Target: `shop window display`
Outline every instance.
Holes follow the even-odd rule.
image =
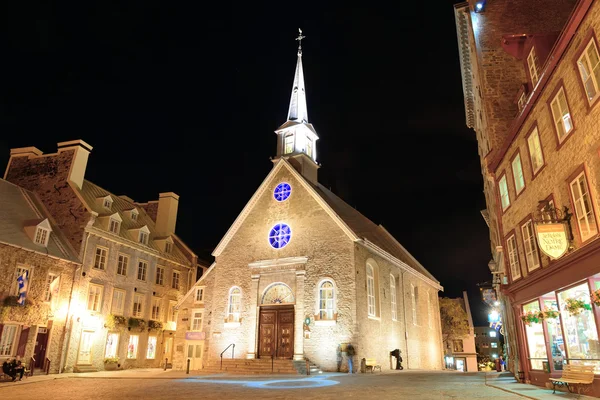
[[[544,362],[548,361],[543,328],[542,324],[538,323],[534,323],[532,324],[526,324],[525,326],[530,363],[533,370],[543,370]],[[539,301],[535,299],[535,301],[523,305],[523,310],[524,314],[530,312],[538,313],[541,311]]]
[[[565,346],[560,323],[560,318],[556,317],[557,318],[547,318],[545,319],[547,326],[548,335],[552,360],[553,370],[558,371],[563,370],[563,366],[566,361],[566,357]],[[542,297],[544,311],[558,311],[558,304],[554,293],[550,293]]]

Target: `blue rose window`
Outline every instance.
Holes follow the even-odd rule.
[[[272,247],[277,249],[285,247],[291,239],[291,229],[288,225],[280,223],[274,226],[270,232],[269,237],[269,241]]]
[[[290,196],[291,192],[291,186],[287,183],[281,183],[275,188],[274,193],[274,198],[278,201],[280,202],[285,200]]]

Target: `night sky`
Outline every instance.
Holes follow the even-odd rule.
[[[487,266],[490,256],[487,228],[480,212],[485,206],[475,133],[466,127],[452,0],[427,4],[422,2],[367,2],[358,8],[347,3],[313,6],[305,2],[277,2],[270,5],[253,2],[164,2],[148,1],[59,3],[8,2],[3,14],[3,76],[0,88],[0,169],[5,169],[11,147],[35,146],[47,153],[55,152],[57,142],[81,138],[93,146],[85,177],[117,195],[125,194],[140,202],[157,199],[159,192],[173,191],[181,195],[177,234],[206,259],[271,169],[276,147],[275,129],[285,122],[295,66],[298,26],[304,30],[303,56],[309,116],[318,133],[319,181],[372,220],[385,226],[446,288],[442,296],[456,297],[468,289],[476,326],[487,323],[477,284],[492,279]]]

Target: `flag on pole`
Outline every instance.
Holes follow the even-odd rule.
[[[28,271],[25,270],[17,279],[19,290],[18,304],[24,306],[28,288]]]

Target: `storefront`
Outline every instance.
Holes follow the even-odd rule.
[[[534,272],[527,279],[513,284],[503,291],[512,300],[518,333],[518,339],[521,357],[519,371],[523,372],[524,378],[534,384],[545,387],[551,377],[560,377],[564,364],[593,365],[596,369],[596,378],[589,394],[600,396],[600,344],[599,340],[600,316],[600,301],[596,301],[595,291],[600,295],[600,241],[596,241],[558,260],[554,261],[547,267]]]

